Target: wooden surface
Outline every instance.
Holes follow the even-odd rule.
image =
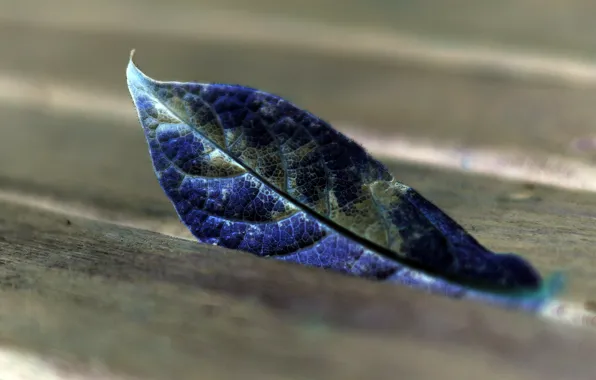
[[[559,325],[524,315],[432,296],[385,284],[377,284],[199,245],[180,224],[152,172],[146,145],[125,86],[124,72],[130,48],[136,48],[138,66],[157,79],[195,80],[243,83],[283,95],[341,127],[350,124],[366,134],[390,138],[395,135],[470,148],[487,148],[545,159],[557,156],[592,167],[596,156],[592,150],[574,150],[571,144],[577,138],[591,138],[596,132],[596,87],[561,85],[477,71],[443,69],[353,50],[332,50],[274,43],[249,29],[241,42],[223,36],[243,33],[240,23],[217,24],[216,20],[237,19],[242,7],[233,1],[215,2],[180,2],[166,9],[157,2],[78,2],[56,0],[51,8],[39,1],[0,1],[0,50],[7,52],[0,61],[0,264],[0,341],[2,347],[60,363],[61,372],[89,378],[91,371],[154,379],[435,379],[441,377],[463,379],[594,379],[596,336],[593,331]],[[596,194],[534,185],[480,175],[404,163],[385,159],[395,176],[418,190],[457,219],[487,246],[499,252],[517,252],[531,259],[545,273],[564,268],[572,279],[564,299],[583,301],[596,298]],[[496,42],[504,46],[519,41],[519,48],[588,56],[595,50],[585,38],[562,50],[563,42],[594,26],[581,20],[558,33],[545,22],[557,16],[547,9],[537,13],[530,0],[502,9],[503,24],[479,22],[493,11],[460,0],[452,5],[469,6],[469,15],[444,9],[442,22],[434,23],[429,5],[384,12],[354,0],[354,7],[338,13],[333,1],[289,3],[286,9],[258,0],[240,20],[311,17],[305,28],[322,31],[335,22],[357,34],[365,27],[399,35],[398,21],[408,20],[401,30],[433,37],[442,33],[460,44]],[[580,0],[568,2],[567,14],[587,14]],[[201,14],[212,16],[213,33],[201,29]],[[283,36],[285,29],[279,25],[268,33]],[[505,33],[507,22],[520,26]],[[351,25],[357,14],[362,23]]]
[[[572,372],[577,379],[589,379],[594,374],[592,361],[596,340],[592,331],[572,330],[528,316],[421,294],[386,284],[378,284],[288,264],[269,261],[138,230],[0,202],[2,238],[1,297],[2,303],[0,331],[3,341],[47,355],[73,360],[91,366],[98,361],[115,372],[133,374],[142,378],[172,379],[272,378],[289,379],[386,379],[399,375],[414,379],[432,379],[440,373],[459,378],[559,379]]]

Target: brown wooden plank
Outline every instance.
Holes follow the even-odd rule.
[[[46,17],[57,19],[76,17],[84,22],[96,18],[103,19],[107,25],[112,19],[121,22],[131,22],[148,18],[153,14],[161,14],[165,23],[154,28],[171,28],[170,19],[175,13],[203,22],[205,13],[212,10],[225,10],[237,13],[245,12],[272,17],[280,17],[342,25],[353,28],[406,32],[453,41],[515,47],[519,49],[548,50],[591,57],[596,48],[592,35],[596,32],[592,18],[594,3],[590,0],[568,0],[564,2],[557,0],[504,0],[499,2],[468,0],[444,0],[439,3],[433,0],[406,1],[360,0],[310,0],[277,2],[269,0],[254,0],[247,2],[240,0],[173,0],[167,4],[154,0],[110,0],[99,2],[82,2],[75,0],[57,0],[50,4],[37,0],[25,0],[17,2],[3,4],[3,18],[32,19]],[[68,13],[61,10],[68,9]]]
[[[438,376],[459,377],[529,379],[590,378],[596,368],[591,357],[596,347],[595,333],[548,323],[529,316],[465,302],[449,300],[400,287],[354,279],[294,265],[274,262],[142,231],[79,218],[73,218],[0,202],[1,254],[0,283],[2,304],[0,338],[13,346],[86,365],[99,362],[113,371],[154,379],[235,378],[241,374],[247,378],[326,379],[393,378],[396,374],[428,380]]]
[[[434,71],[401,61],[360,56],[347,56],[290,47],[220,41],[216,37],[198,40],[165,35],[94,30],[67,31],[41,26],[0,22],[0,49],[16,52],[0,62],[0,74],[38,83],[39,92],[35,91],[29,96],[43,96],[45,86],[69,86],[93,94],[105,94],[120,104],[127,102],[128,95],[123,76],[130,49],[137,48],[137,62],[150,76],[165,80],[191,80],[245,84],[285,96],[297,104],[332,122],[347,122],[358,127],[365,126],[377,136],[396,134],[456,144],[509,149],[515,151],[565,155],[589,162],[593,162],[593,151],[582,153],[571,148],[576,138],[591,138],[596,130],[594,126],[596,94],[595,88],[569,88],[481,75],[471,72]],[[19,100],[22,106],[27,107],[25,101]]]

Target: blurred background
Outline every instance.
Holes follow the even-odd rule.
[[[152,173],[146,145],[126,88],[125,70],[131,49],[136,49],[135,63],[148,75],[160,80],[238,83],[278,94],[334,124],[388,163],[397,178],[414,187],[452,214],[492,248],[528,254],[546,272],[577,261],[576,273],[589,281],[585,263],[591,259],[591,226],[596,213],[590,191],[596,190],[596,42],[595,3],[588,0],[415,0],[312,0],[290,1],[256,0],[99,0],[0,0],[0,118],[3,127],[0,142],[0,195],[4,199],[62,209],[187,237]],[[577,294],[583,297],[590,289],[584,286]]]

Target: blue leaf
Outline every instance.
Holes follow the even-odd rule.
[[[147,140],[155,172],[163,189],[183,222],[200,242],[248,252],[255,255],[317,267],[366,278],[394,282],[454,297],[477,299],[528,310],[537,310],[561,287],[561,276],[545,282],[536,270],[521,257],[510,254],[496,254],[483,247],[458,224],[413,189],[397,181],[380,162],[371,157],[362,147],[337,131],[324,121],[277,96],[254,89],[236,85],[168,82],[155,81],[138,71],[131,57],[127,71],[128,86]]]

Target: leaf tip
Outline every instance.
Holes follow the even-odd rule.
[[[128,64],[126,72],[127,82],[128,86],[131,91],[134,89],[141,89],[147,87],[147,84],[152,81],[142,72],[138,68],[135,64],[133,60],[135,52],[135,49],[131,49],[130,55]]]

